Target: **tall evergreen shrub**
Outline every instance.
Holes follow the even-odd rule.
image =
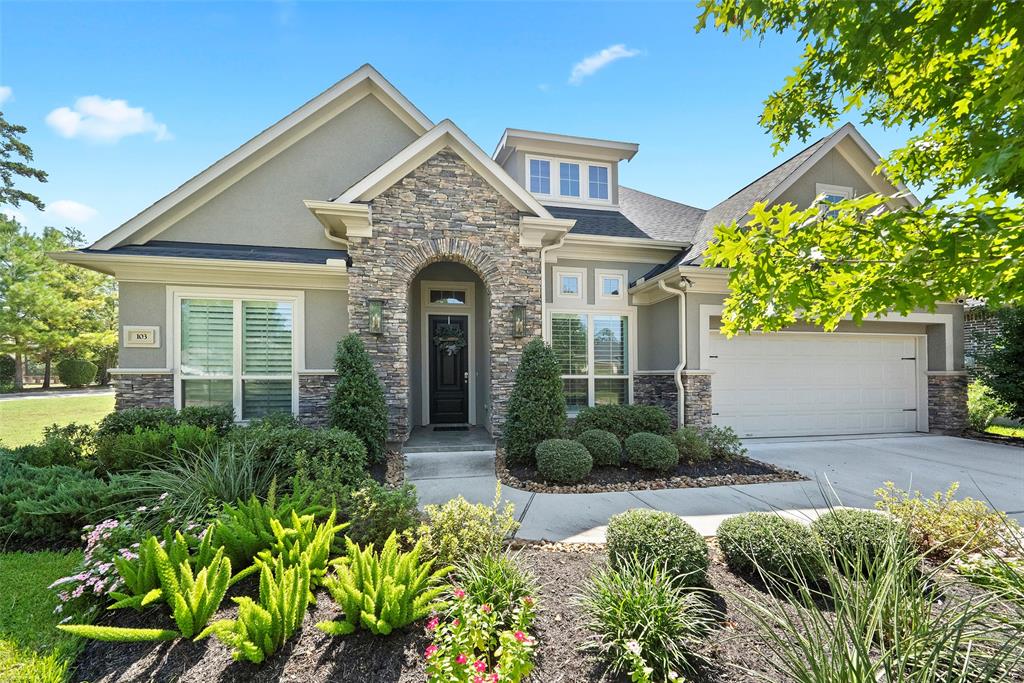
[[[560,369],[553,351],[540,339],[534,339],[526,345],[517,372],[509,406],[504,436],[507,462],[511,464],[528,464],[533,463],[535,447],[543,441],[562,437],[566,427],[566,407]]]
[[[371,359],[360,337],[353,332],[340,341],[337,347],[335,366],[337,373],[337,383],[328,407],[328,414],[330,426],[346,430],[356,435],[365,444],[369,460],[380,463],[384,458],[388,424],[388,413],[384,396],[384,388],[375,370]]]

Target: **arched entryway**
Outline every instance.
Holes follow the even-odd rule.
[[[409,401],[411,426],[440,425],[479,425],[491,432],[490,351],[490,300],[487,288],[478,274],[464,264],[453,261],[436,261],[422,268],[411,281],[408,297]]]

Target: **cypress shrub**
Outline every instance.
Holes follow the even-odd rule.
[[[384,388],[373,366],[373,362],[358,334],[353,333],[346,336],[337,346],[335,365],[338,377],[334,392],[328,406],[329,426],[353,433],[364,443],[370,461],[383,462],[386,442],[388,434],[388,412],[384,396]]]
[[[504,435],[507,462],[511,465],[533,463],[537,445],[546,440],[560,438],[565,430],[566,422],[566,410],[560,368],[553,352],[541,339],[534,339],[526,345],[518,368],[510,401]]]
[[[58,362],[56,370],[60,382],[66,386],[73,387],[79,387],[88,385],[94,381],[98,370],[97,366],[90,361],[78,359],[65,359]]]

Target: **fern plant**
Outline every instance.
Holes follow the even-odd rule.
[[[172,562],[170,554],[151,536],[148,540],[162,597],[167,604],[178,627],[178,632],[167,630],[108,627],[91,625],[62,625],[57,627],[80,637],[102,640],[133,641],[171,639],[178,636],[191,638],[206,624],[221,604],[232,577],[230,560],[225,556],[222,547],[216,550],[206,566],[197,573],[193,574],[191,561],[188,556],[177,564]]]
[[[347,527],[347,524],[335,524],[336,512],[332,511],[326,523],[316,525],[314,515],[299,516],[293,509],[290,514],[289,527],[273,517],[269,520],[274,539],[270,547],[257,555],[257,560],[262,563],[269,563],[278,558],[283,560],[285,568],[304,564],[308,567],[310,575],[310,589],[323,584],[326,574],[332,545],[339,531]],[[310,602],[316,603],[314,596],[310,593]]]
[[[195,638],[199,640],[212,635],[231,648],[234,660],[247,660],[257,664],[278,650],[301,624],[309,603],[310,589],[310,573],[308,565],[303,561],[288,567],[282,557],[277,557],[271,562],[260,562],[259,603],[248,597],[233,598],[239,607],[238,618],[233,620],[220,620],[211,624]]]
[[[408,553],[399,552],[396,534],[392,533],[378,554],[371,545],[363,549],[346,537],[347,556],[334,563],[336,574],[326,579],[324,584],[334,600],[344,610],[345,620],[319,622],[316,627],[330,635],[347,635],[362,627],[376,635],[388,635],[393,629],[405,626],[445,606],[437,599],[444,589],[436,584],[453,569],[447,566],[431,573],[432,561],[420,563],[419,558],[423,547],[422,540]]]

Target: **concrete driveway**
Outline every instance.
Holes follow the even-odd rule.
[[[503,497],[514,503],[522,525],[517,536],[526,539],[577,542],[601,542],[609,516],[633,507],[647,507],[679,513],[705,535],[713,534],[724,517],[750,511],[779,510],[797,519],[811,520],[828,504],[870,508],[874,502],[873,491],[887,481],[928,494],[947,488],[952,481],[960,481],[959,495],[987,499],[992,505],[1024,523],[1024,449],[952,437],[928,435],[903,435],[853,438],[781,440],[749,440],[746,444],[753,458],[804,473],[811,481],[705,488],[597,494],[536,494],[503,487]],[[421,503],[440,503],[460,494],[472,502],[490,502],[494,497],[493,451],[465,453],[420,453],[407,455],[407,478],[417,486]]]

